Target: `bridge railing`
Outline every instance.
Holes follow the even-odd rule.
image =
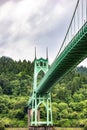
[[[87,21],[87,0],[77,0],[77,2],[73,15],[69,26],[66,34],[62,44],[58,53],[54,61],[56,60],[56,59],[61,53],[73,38],[78,32],[81,28]]]

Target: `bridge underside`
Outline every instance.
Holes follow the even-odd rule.
[[[79,31],[73,38],[63,51],[52,65],[48,72],[47,72],[45,76],[42,80],[38,87],[38,88],[36,92],[37,94],[41,94],[42,95],[48,92],[50,88],[62,78],[68,71],[73,69],[76,66],[83,60],[86,58],[87,54],[87,21],[84,25]]]

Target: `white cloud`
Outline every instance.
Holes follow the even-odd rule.
[[[69,0],[36,0],[21,0],[18,2],[13,0],[9,0],[9,1],[0,6],[0,56],[3,55],[9,56],[15,59],[15,60],[22,59],[26,59],[33,60],[34,58],[34,47],[36,46],[37,48],[39,57],[45,55],[45,49],[48,45],[49,51],[49,60],[52,62],[56,55],[61,42],[62,42],[67,28],[71,18],[72,13],[74,10],[76,2],[76,0],[71,1]]]
[[[85,67],[86,66],[87,68],[87,57],[85,60],[81,62],[78,66],[84,66]]]

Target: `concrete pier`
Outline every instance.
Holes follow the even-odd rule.
[[[54,130],[56,129],[52,126],[29,126],[29,129],[27,130]]]

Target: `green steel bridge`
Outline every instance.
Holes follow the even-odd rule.
[[[74,68],[83,60],[87,57],[87,0],[77,0],[77,2],[71,21],[68,30],[66,34],[63,42],[57,56],[56,57],[50,68],[50,70],[48,66],[48,58],[44,59],[43,58],[37,59],[35,55],[34,77],[34,80],[33,93],[31,98],[28,103],[29,110],[28,113],[29,117],[28,122],[30,122],[29,125],[35,125],[35,126],[44,124],[50,126],[48,125],[53,125],[52,119],[52,115],[51,98],[51,88],[63,78],[68,72]],[[40,116],[39,107],[42,103],[44,105],[46,109],[47,117],[46,121],[40,121]],[[37,83],[37,77],[40,71],[42,71],[46,74],[45,75],[39,84],[38,86]]]

